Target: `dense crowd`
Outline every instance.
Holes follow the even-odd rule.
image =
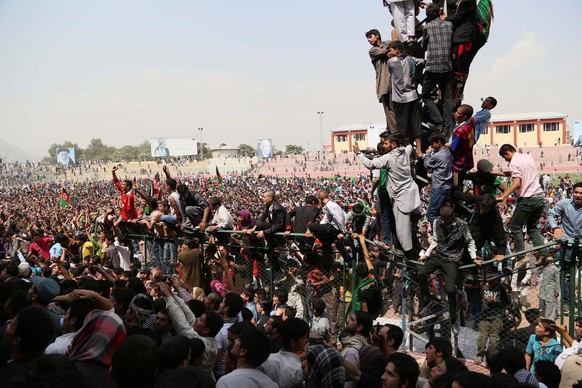
[[[152,186],[148,181],[133,180],[69,184],[66,188],[54,183],[14,184],[4,188],[1,206],[3,331],[1,380],[16,386],[39,383],[78,386],[136,386],[180,384],[187,386],[229,386],[240,375],[259,384],[331,386],[378,384],[389,375],[386,359],[403,369],[408,359],[397,353],[404,336],[401,328],[393,325],[373,326],[373,320],[391,309],[398,313],[402,308],[402,253],[397,233],[384,236],[380,222],[382,207],[375,183],[381,176],[340,177],[320,179],[229,176],[224,179],[189,177],[176,181],[165,166],[160,175],[167,175]],[[481,284],[470,279],[456,292],[468,294],[468,305],[458,313],[460,318],[480,329],[478,358],[485,359],[495,379],[495,356],[509,363],[508,348],[523,355],[524,368],[503,365],[505,372],[532,382],[534,373],[517,373],[547,359],[563,360],[578,347],[564,326],[555,323],[558,295],[548,298],[542,311],[523,305],[529,326],[520,325],[522,310],[520,300],[530,287],[553,281],[551,292],[562,293],[553,260],[543,260],[542,280],[535,269],[540,255],[505,262],[498,273],[521,266],[526,270]],[[420,369],[420,383],[440,387],[456,368],[465,369],[453,356],[450,334],[441,322],[440,337],[432,326],[414,328],[419,332],[428,331],[427,356]],[[578,233],[559,223],[564,201],[579,204],[582,186],[564,178],[556,187],[542,177],[544,208],[537,225],[546,242],[562,231]],[[410,228],[422,245],[412,259],[426,257],[446,205],[429,226],[430,192],[425,188],[418,192],[427,200]],[[515,207],[510,206],[498,215],[503,236],[497,240],[486,238],[488,249],[480,249],[478,258],[512,252],[512,244],[505,239]],[[470,173],[462,194],[467,201],[487,188],[474,179],[484,175],[483,163],[478,163],[479,170]],[[447,284],[446,275],[442,284],[436,276],[423,281],[437,296]],[[354,260],[359,261],[353,274],[357,278],[355,290],[343,276]],[[420,292],[412,286],[407,305],[417,314],[426,315],[410,295]],[[352,293],[352,307],[346,312],[340,311],[338,301]],[[564,354],[553,336],[557,332],[570,346]],[[547,364],[534,376],[547,383]],[[508,190],[504,179],[491,178],[498,189]],[[437,297],[441,311],[452,308]],[[512,309],[515,320],[507,321],[505,314]],[[511,284],[523,292],[511,292]]]

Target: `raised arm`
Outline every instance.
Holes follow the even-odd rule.
[[[147,201],[148,197],[147,195],[136,187],[134,186],[133,188],[134,192],[140,196],[143,199]]]
[[[226,280],[226,286],[229,291],[234,292],[235,289],[234,286],[233,278],[231,273],[230,270],[226,256],[226,247],[220,247],[218,250],[220,262],[224,272]]]
[[[113,181],[115,185],[118,189],[119,191],[123,191],[122,190],[121,184],[116,174],[117,168],[118,170],[117,166],[113,166],[112,169],[112,175]]]
[[[107,311],[113,310],[114,308],[113,304],[107,299],[102,296],[96,292],[91,290],[79,289],[75,289],[77,290],[72,291],[70,295],[71,299],[90,299],[95,300],[100,309]]]
[[[365,238],[365,235],[361,234],[360,235],[354,234],[354,235],[358,237],[363,251],[364,257],[368,270],[372,270],[374,268],[372,262],[371,262]]]
[[[166,164],[162,168],[163,171],[166,177],[166,179],[171,179],[171,176]]]
[[[107,282],[113,285],[115,282],[115,278],[108,272],[99,264],[95,265],[94,266],[94,267],[96,270],[98,272],[104,277]]]

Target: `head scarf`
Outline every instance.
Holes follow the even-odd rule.
[[[130,307],[132,310],[139,325],[143,326],[151,314],[153,314],[154,310],[153,301],[152,303],[151,299],[146,295],[142,293],[137,295],[130,301]],[[138,302],[143,305],[146,304],[152,308],[146,308],[137,306]]]
[[[204,300],[205,295],[203,289],[199,287],[193,287],[192,294],[194,298],[195,299],[200,300]]]
[[[343,388],[345,383],[345,372],[343,359],[339,352],[333,348],[327,348],[321,345],[316,345],[308,348],[307,360],[310,372],[309,377],[311,387],[312,386],[330,387],[333,388]]]
[[[126,336],[125,328],[121,319],[116,313],[108,311],[98,310],[94,310],[89,313],[85,319],[83,327],[78,331],[72,341],[68,356],[71,361],[76,362],[90,361],[100,363],[107,366],[111,365],[112,356],[117,347],[125,340]]]
[[[360,367],[361,371],[365,372],[370,375],[374,377],[380,378],[384,371],[386,363],[385,359],[379,347],[374,345],[366,345],[360,349],[359,356]]]
[[[221,294],[223,297],[227,294],[227,290],[223,284],[218,280],[212,280],[210,284],[211,289],[213,292],[217,292]]]
[[[239,212],[239,217],[240,215],[241,219],[239,222],[239,229],[243,230],[249,228],[252,222],[252,217],[250,211],[246,209],[244,209]]]

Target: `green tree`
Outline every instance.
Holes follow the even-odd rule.
[[[151,153],[151,147],[150,142],[146,140],[141,144],[138,147],[139,155],[139,159],[144,161],[148,160],[152,160]]]
[[[301,154],[304,152],[304,148],[300,146],[296,145],[286,145],[285,148],[285,155],[296,155]]]
[[[134,161],[139,160],[139,147],[135,146],[127,145],[115,150],[113,154],[113,161]]]
[[[204,159],[208,159],[212,158],[212,153],[210,149],[207,145],[206,143],[198,143],[197,149],[198,147],[198,153],[199,157],[202,156],[203,156]]]
[[[239,152],[240,156],[247,157],[253,157],[257,154],[256,153],[255,149],[251,146],[247,144],[240,144],[238,147]]]
[[[111,160],[112,156],[108,151],[108,146],[104,145],[101,139],[92,139],[89,143],[85,151],[85,160]]]

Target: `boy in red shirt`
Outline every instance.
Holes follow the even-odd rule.
[[[122,204],[121,217],[124,221],[136,219],[138,218],[137,212],[135,206],[135,196],[132,189],[132,181],[127,179],[121,182],[118,179],[116,175],[117,166],[113,166],[112,171],[113,181],[115,185],[121,193],[121,200]]]

